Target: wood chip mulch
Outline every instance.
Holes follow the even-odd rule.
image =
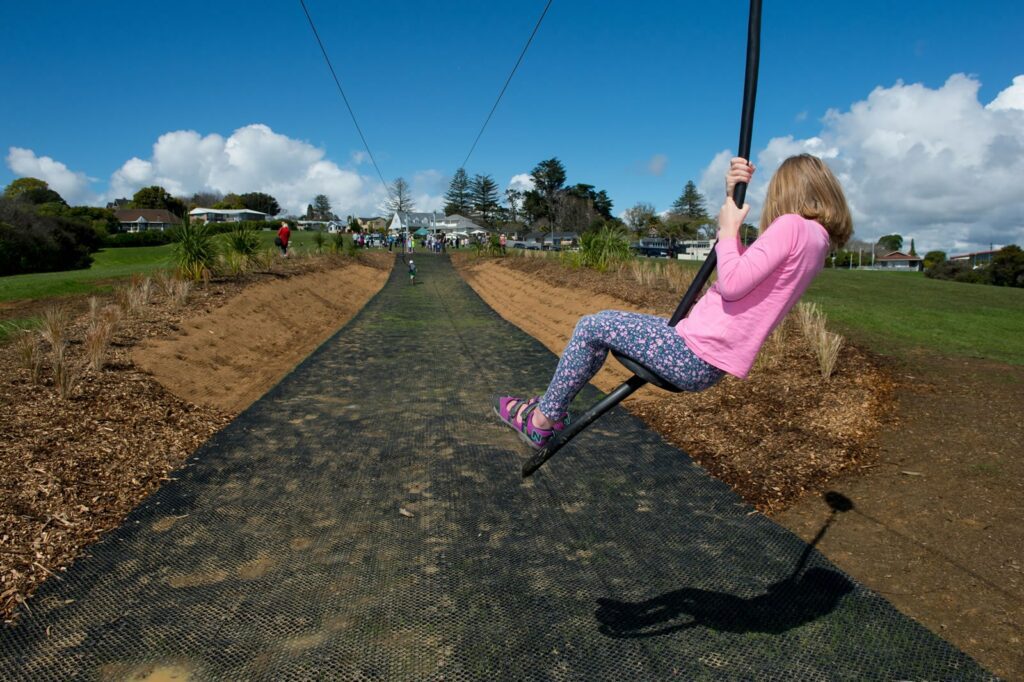
[[[832,376],[823,380],[815,355],[792,320],[784,322],[783,343],[765,348],[747,381],[726,377],[715,387],[699,394],[664,394],[654,401],[636,401],[629,408],[763,513],[779,512],[807,493],[823,491],[840,474],[870,468],[877,457],[871,441],[881,428],[895,425],[896,371],[891,363],[845,340]],[[639,307],[651,308],[668,317],[678,304],[683,291],[669,291],[665,282],[655,286],[641,286],[627,271],[605,272],[565,267],[551,258],[504,258],[502,264],[556,286],[608,295]]]
[[[4,361],[0,365],[0,523],[0,614],[8,624],[31,607],[26,601],[44,579],[59,575],[86,547],[108,531],[118,527],[129,512],[168,479],[199,445],[227,424],[235,415],[191,404],[176,397],[133,365],[130,355],[133,346],[145,339],[172,333],[184,317],[219,307],[250,284],[343,265],[344,259],[319,258],[276,263],[271,271],[195,287],[185,307],[178,307],[155,292],[150,303],[121,321],[102,371],[85,368],[83,341],[87,316],[79,313],[69,329],[69,357],[81,374],[68,400],[59,398],[48,362],[44,368],[40,384],[31,383],[29,371],[18,366],[12,346],[2,347]],[[390,267],[391,259],[370,257],[361,260],[374,267]],[[84,299],[63,301],[63,305],[77,311],[86,310]],[[25,302],[38,311],[39,303]]]

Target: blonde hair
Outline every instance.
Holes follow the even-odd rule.
[[[760,235],[779,217],[785,214],[796,214],[819,223],[826,229],[834,246],[841,247],[847,242],[853,231],[852,218],[840,183],[826,164],[819,158],[809,154],[802,154],[790,157],[783,162],[770,180],[761,214],[759,229]]]

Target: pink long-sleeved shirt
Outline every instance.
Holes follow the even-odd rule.
[[[695,354],[706,362],[735,376],[746,379],[763,342],[799,299],[817,273],[823,268],[829,245],[829,233],[817,222],[792,213],[778,217],[749,248],[744,249],[737,238],[720,240],[716,246],[718,279],[697,303],[688,316],[677,324],[676,330]]]

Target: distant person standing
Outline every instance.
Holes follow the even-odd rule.
[[[502,255],[506,255],[506,249],[507,237],[503,232],[499,237],[499,241],[500,251]]]
[[[408,271],[411,284],[415,285],[415,280],[417,272],[417,268],[412,259],[408,260]]]
[[[280,248],[282,257],[288,257],[288,246],[290,238],[290,229],[287,222],[283,221],[275,239],[275,243]]]

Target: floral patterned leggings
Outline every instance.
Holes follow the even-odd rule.
[[[653,315],[607,310],[580,319],[558,364],[554,375],[538,406],[541,413],[551,419],[557,419],[567,411],[570,402],[575,396],[601,368],[611,348],[636,360],[676,386],[686,391],[696,392],[714,386],[725,373],[699,358],[688,348],[683,338],[662,318]]]

